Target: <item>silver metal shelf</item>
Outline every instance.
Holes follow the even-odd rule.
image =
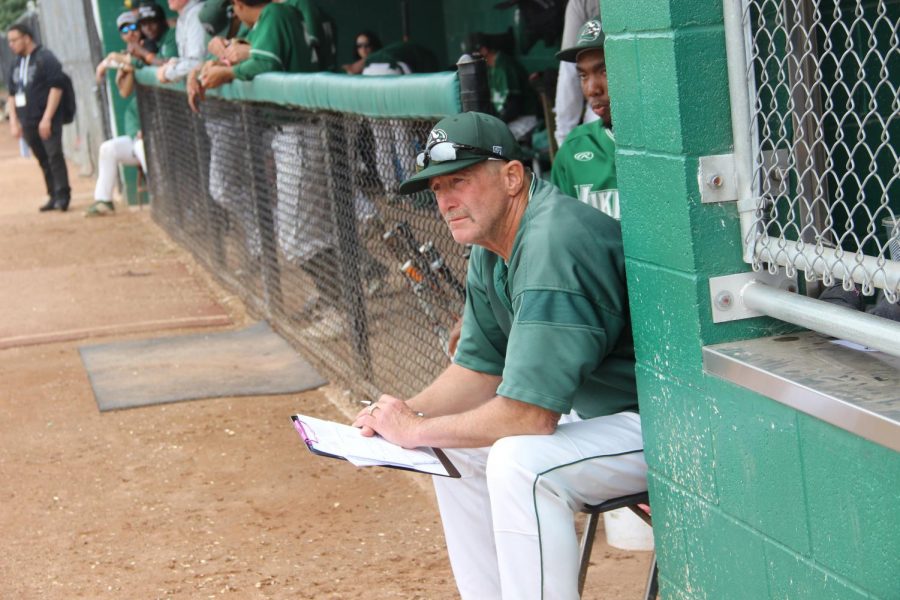
[[[761,394],[788,406],[896,451],[900,451],[900,358],[882,352],[858,350],[835,344],[834,339],[812,332],[720,344],[703,348],[704,367],[706,372]]]

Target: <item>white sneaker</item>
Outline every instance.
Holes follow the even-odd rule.
[[[312,324],[303,330],[304,334],[316,339],[327,340],[342,337],[347,329],[346,318],[335,307],[326,307],[321,313],[318,319]]]

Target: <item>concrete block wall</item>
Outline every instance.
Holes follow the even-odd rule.
[[[793,329],[790,325],[762,318],[717,325],[712,322],[707,279],[749,269],[742,261],[738,217],[734,205],[701,205],[697,179],[699,156],[731,152],[732,140],[721,0],[603,0],[601,6],[607,37],[607,55],[629,286],[638,360],[638,375],[662,593],[665,600],[726,599],[900,599],[900,455],[702,371],[701,349],[704,345],[772,335]]]

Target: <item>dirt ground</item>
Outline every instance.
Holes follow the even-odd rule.
[[[34,599],[113,598],[455,598],[456,594],[432,493],[426,477],[387,469],[357,469],[344,462],[315,457],[305,450],[288,420],[296,412],[342,420],[351,408],[340,400],[340,390],[329,388],[296,395],[203,400],[99,414],[78,352],[78,345],[244,326],[253,320],[239,300],[218,286],[153,224],[148,211],[120,209],[115,216],[84,220],[80,214],[92,199],[93,180],[79,178],[71,168],[74,197],[69,213],[37,213],[45,197],[37,162],[21,158],[5,123],[0,123],[0,598]],[[607,546],[601,531],[596,544],[585,598],[625,599],[640,598],[650,554],[620,551]]]

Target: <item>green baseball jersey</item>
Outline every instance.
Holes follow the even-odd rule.
[[[233,68],[236,79],[249,80],[262,73],[275,71],[288,72],[309,72],[313,70],[309,48],[303,37],[302,16],[295,8],[283,4],[271,3],[263,7],[258,20],[247,36],[247,41],[251,44],[250,57]]]
[[[551,181],[563,192],[617,219],[621,217],[615,163],[615,141],[612,131],[604,127],[602,121],[598,120],[578,127],[569,134],[555,157],[551,174]]]
[[[167,60],[171,58],[176,58],[179,56],[176,38],[176,29],[170,26],[157,42],[158,49],[157,58],[164,60]]]
[[[488,66],[488,81],[491,93],[491,100],[496,112],[504,119],[504,109],[510,96],[515,95],[520,96],[521,100],[519,113],[513,117],[537,114],[537,99],[528,82],[528,74],[519,62],[512,57],[499,50],[496,55],[494,66]]]
[[[305,40],[312,50],[312,62],[319,71],[329,69],[335,65],[335,55],[334,26],[332,20],[319,7],[313,0],[284,0],[284,4],[292,6],[302,13]]]
[[[637,409],[634,351],[628,305],[621,231],[618,221],[562,194],[551,184],[534,179],[529,200],[516,235],[509,261],[477,245],[472,250],[467,275],[467,294],[461,338],[453,362],[475,371],[503,376],[496,394],[534,404],[562,414],[574,409],[583,419]]]
[[[136,137],[141,128],[137,102],[137,94],[133,92],[126,102],[126,106],[123,118],[123,134],[133,138]]]

